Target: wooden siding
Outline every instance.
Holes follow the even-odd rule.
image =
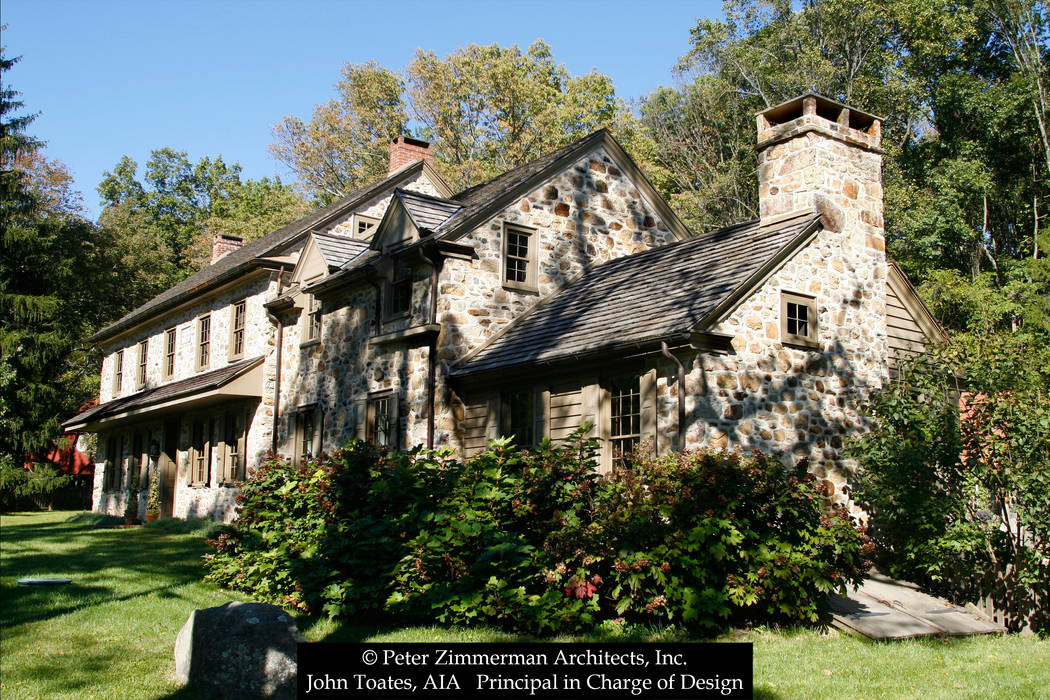
[[[580,386],[562,386],[551,388],[549,401],[550,423],[549,434],[552,441],[564,440],[586,421],[584,408],[583,391]]]
[[[889,362],[891,371],[895,371],[901,361],[924,351],[929,340],[919,325],[906,308],[891,287],[887,284],[886,293],[887,328],[889,352]]]

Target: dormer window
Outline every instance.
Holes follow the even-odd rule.
[[[537,291],[536,268],[537,231],[514,225],[505,225],[504,230],[503,261],[503,286],[512,289],[523,291]]]
[[[359,239],[368,239],[372,237],[379,222],[379,219],[358,214],[355,214],[353,224],[353,237]]]
[[[818,322],[815,298],[808,296],[785,291],[781,293],[781,341],[786,344],[802,345],[808,347],[817,347],[818,343],[817,336]]]

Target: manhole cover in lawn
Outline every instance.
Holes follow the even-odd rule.
[[[19,585],[25,585],[29,586],[33,585],[38,586],[59,585],[71,583],[71,579],[67,578],[24,578],[16,580]]]

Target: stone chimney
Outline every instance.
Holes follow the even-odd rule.
[[[431,144],[425,141],[415,139],[405,136],[400,136],[392,141],[390,149],[390,157],[388,175],[405,166],[419,160],[432,160],[433,156]]]
[[[244,245],[244,240],[242,237],[225,234],[214,234],[213,241],[211,259],[211,264],[213,264],[228,254],[240,248]]]
[[[764,222],[792,212],[815,209],[823,213],[825,228],[844,233],[851,242],[884,252],[881,123],[880,118],[818,95],[808,94],[757,113],[757,135],[760,217]]]

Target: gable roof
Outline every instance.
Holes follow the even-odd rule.
[[[691,237],[689,230],[658,192],[646,176],[619,144],[607,129],[601,129],[585,137],[487,181],[459,192],[451,198],[464,207],[445,221],[433,232],[441,237],[453,240],[465,234],[540,185],[556,172],[598,146],[604,147],[611,158],[629,176],[649,205],[655,209],[664,223],[681,241]]]
[[[369,247],[369,242],[342,235],[327,233],[315,232],[311,234],[324,262],[329,268],[339,268]]]
[[[594,267],[514,321],[505,330],[452,368],[452,376],[470,375],[525,364],[544,364],[702,331],[716,320],[726,302],[741,296],[762,280],[778,263],[818,231],[819,213],[806,212],[765,225],[757,221],[735,225],[681,242],[612,260]]]
[[[432,231],[450,217],[462,209],[462,204],[452,200],[435,197],[401,189],[395,190],[395,196],[400,199],[412,221],[420,232]]]
[[[357,190],[329,205],[241,247],[186,279],[167,289],[113,323],[89,337],[87,342],[94,343],[101,342],[148,319],[153,315],[178,305],[195,295],[230,281],[259,264],[255,259],[282,253],[283,249],[301,240],[310,230],[321,227],[346,214],[378,195],[407,183],[424,171],[440,190],[448,187],[428,162],[420,160],[405,166],[384,178]]]

